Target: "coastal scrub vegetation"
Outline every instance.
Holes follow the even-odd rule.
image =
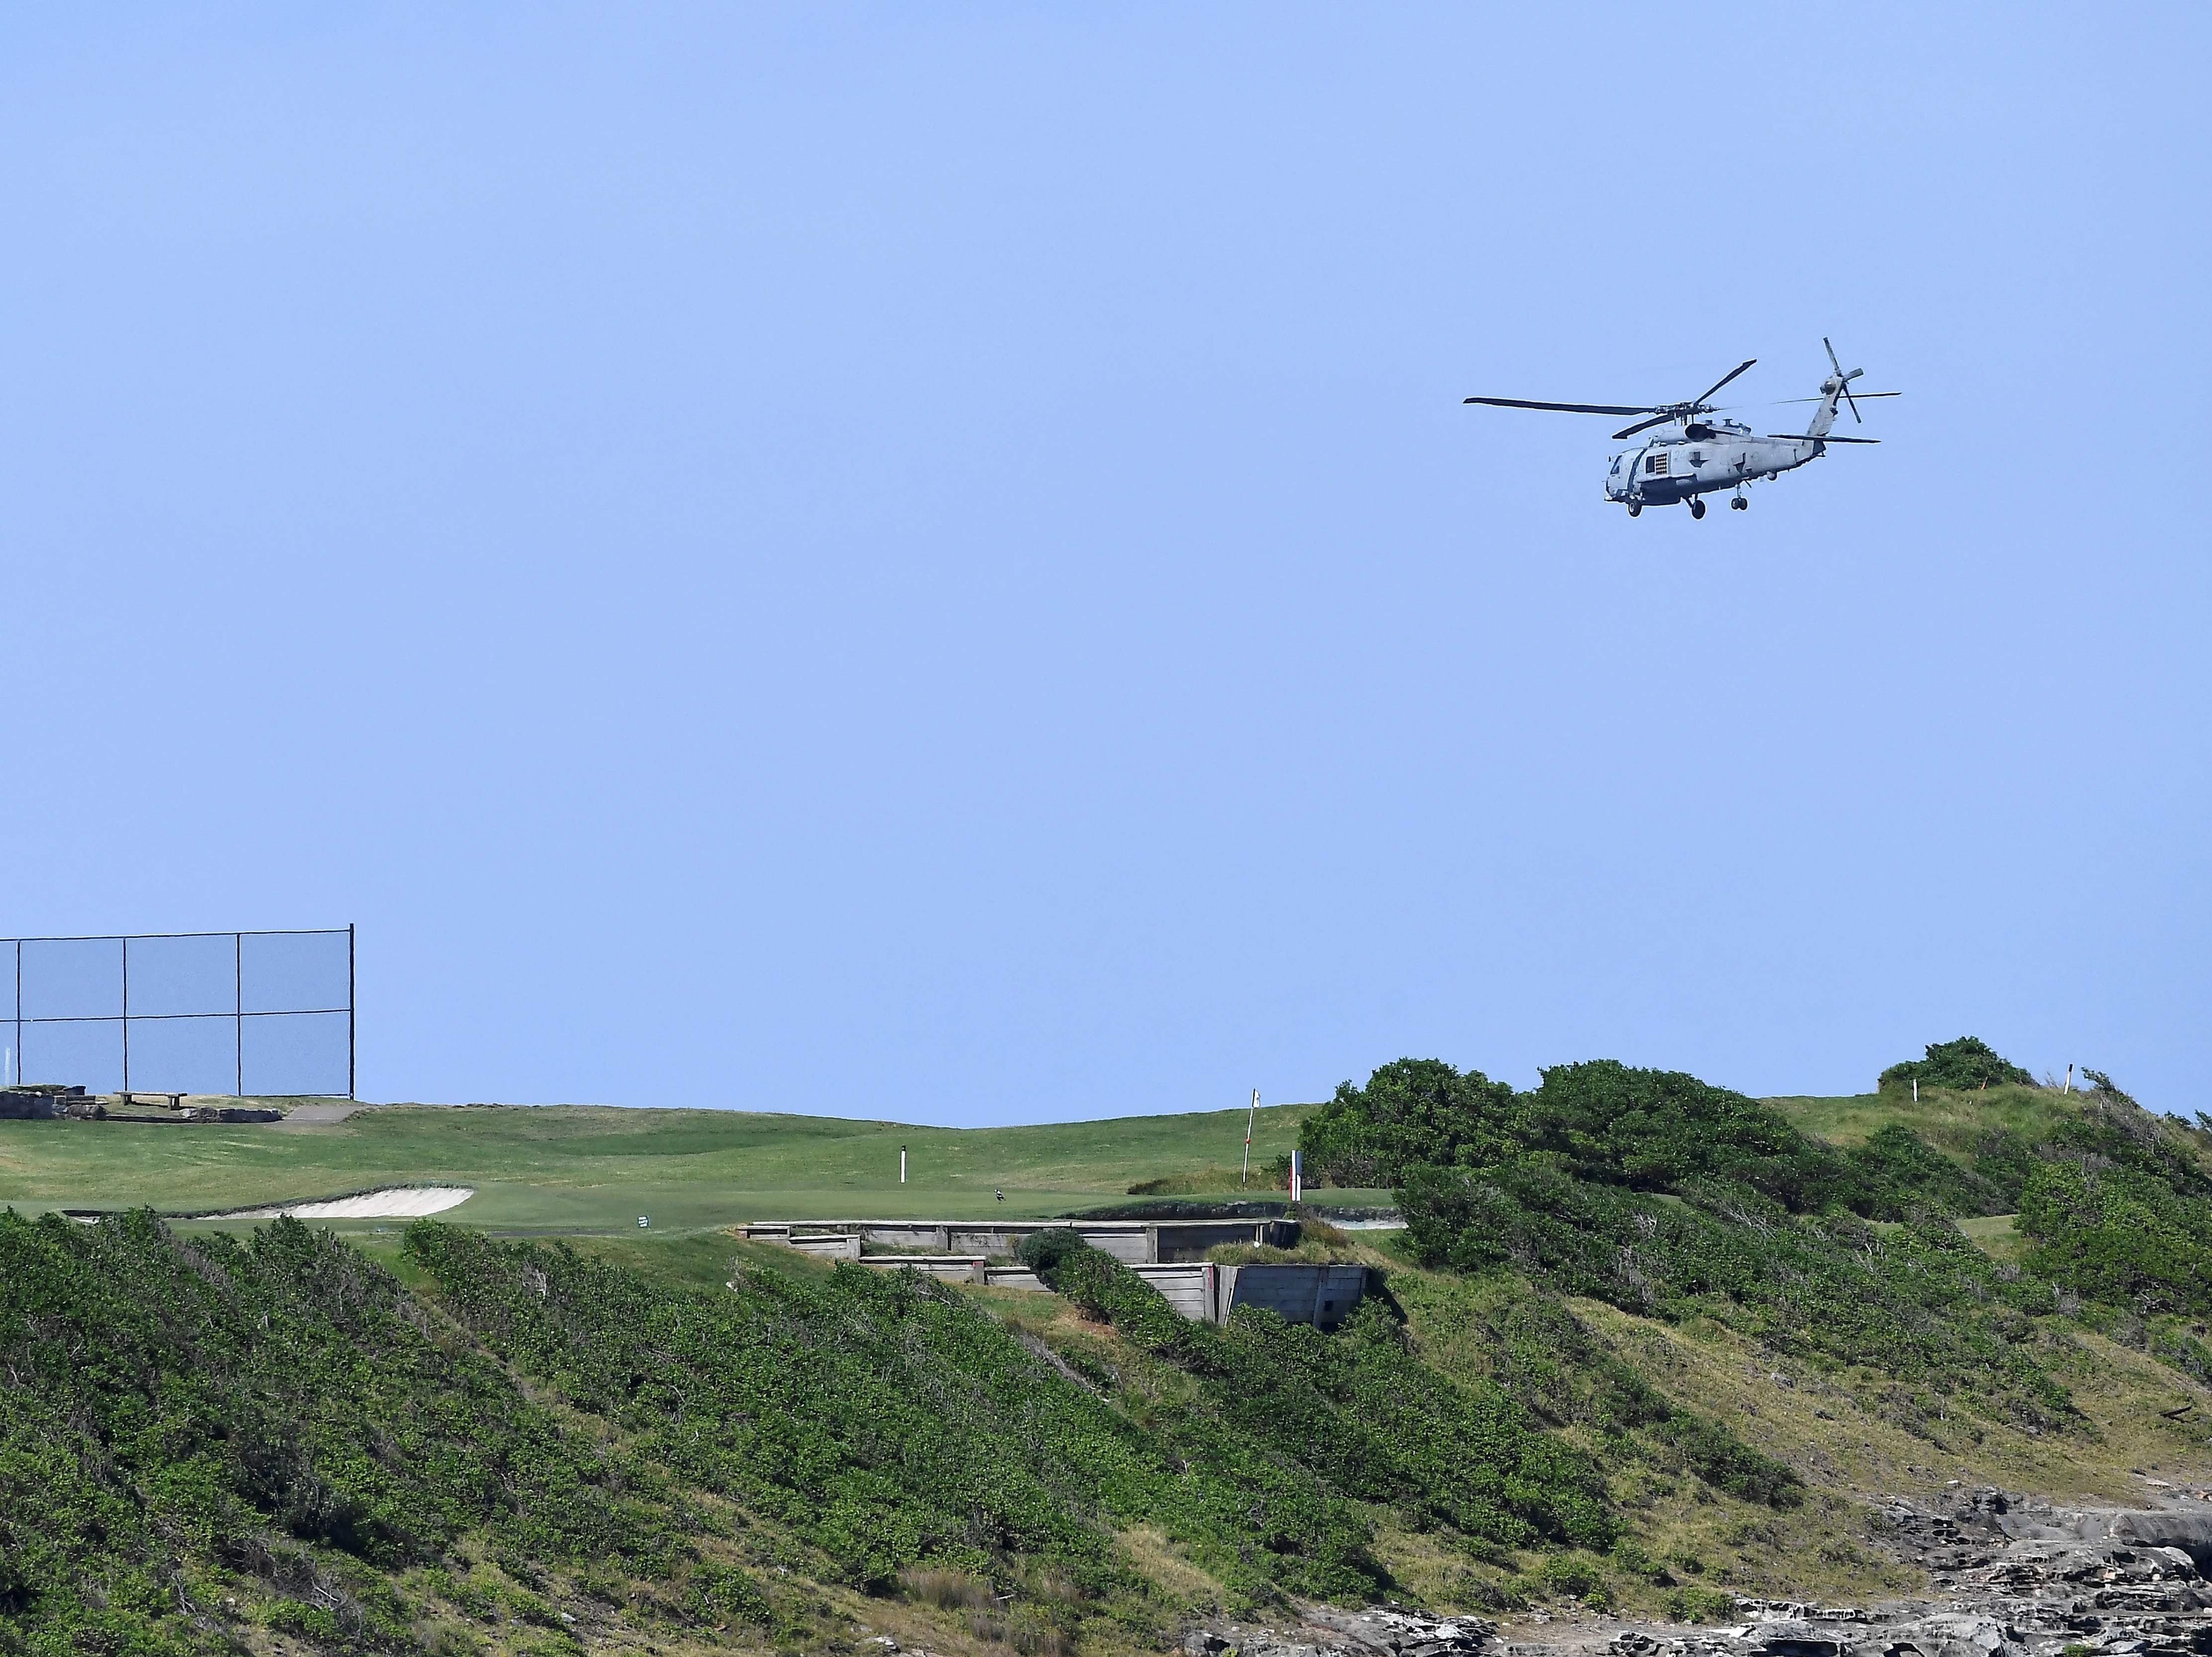
[[[2212,1378],[2212,1134],[2150,1113],[2096,1071],[2087,1094],[1923,1086],[1942,1132],[1895,1111],[1828,1143],[1764,1103],[1686,1075],[1601,1062],[1555,1067],[1526,1091],[1433,1060],[1399,1060],[1310,1113],[1303,1131],[1311,1179],[1395,1190],[1408,1228],[1393,1242],[1315,1230],[1328,1254],[1367,1265],[1370,1292],[1346,1326],[1329,1333],[1243,1307],[1221,1327],[1182,1319],[1143,1278],[1064,1230],[1035,1235],[1023,1252],[1057,1296],[963,1290],[912,1273],[822,1266],[704,1234],[683,1244],[517,1242],[429,1221],[410,1227],[389,1269],[329,1234],[283,1219],[242,1236],[183,1233],[141,1211],[87,1223],[0,1215],[0,1657],[304,1651],[560,1657],[616,1648],[851,1650],[860,1620],[976,1657],[1062,1657],[1160,1648],[1195,1611],[1264,1618],[1295,1601],[1400,1600],[1497,1610],[1552,1600],[1725,1615],[1727,1589],[1814,1565],[1890,1586],[1808,1424],[1835,1421],[1832,1447],[1894,1430],[1911,1457],[2005,1433],[2009,1445],[2092,1442],[2091,1405],[2127,1386],[2154,1431],[2181,1432],[2160,1375],[2189,1403]],[[1991,1100],[1978,1121],[1942,1101]]]
[[[2148,1348],[2196,1380],[2212,1374],[2212,1357],[2185,1319],[2212,1312],[2212,1191],[2204,1150],[2212,1136],[2148,1112],[2099,1072],[2039,1139],[1992,1128],[1964,1155],[1937,1148],[1895,1120],[1844,1149],[1797,1130],[1777,1108],[1685,1075],[1600,1062],[1553,1067],[1526,1092],[1435,1060],[1401,1060],[1377,1069],[1363,1087],[1347,1082],[1304,1124],[1304,1151],[1316,1178],[1348,1185],[1386,1180],[1397,1188],[1414,1258],[1460,1273],[1516,1272],[1551,1293],[1589,1298],[1669,1323],[1707,1317],[1775,1353],[1838,1370],[1862,1365],[2019,1427],[2056,1431],[2074,1415],[2069,1395],[2021,1337],[2030,1319],[2057,1314]],[[2022,1085],[2028,1074],[1971,1038],[1929,1048],[1929,1086]],[[2009,1213],[2029,1246],[2016,1263],[2000,1261],[1967,1240],[1960,1220]]]

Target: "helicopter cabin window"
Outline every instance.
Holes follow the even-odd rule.
[[[1668,475],[1669,457],[1664,450],[1653,452],[1645,457],[1644,470],[1647,475]]]

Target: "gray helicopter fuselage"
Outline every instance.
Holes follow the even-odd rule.
[[[1814,435],[1794,438],[1762,436],[1734,422],[1714,422],[1698,428],[1706,436],[1665,436],[1615,454],[1605,480],[1606,499],[1642,506],[1680,503],[1702,494],[1734,490],[1755,479],[1776,476],[1806,464],[1823,453],[1824,441]]]
[[[1863,376],[1863,369],[1844,370],[1829,339],[1822,339],[1833,373],[1822,380],[1817,397],[1802,399],[1818,405],[1805,432],[1759,435],[1737,421],[1719,418],[1712,397],[1753,366],[1757,359],[1747,359],[1700,394],[1685,402],[1636,405],[1573,403],[1480,395],[1465,398],[1466,404],[1507,408],[1644,417],[1613,436],[1622,442],[1650,431],[1660,433],[1613,455],[1603,486],[1607,499],[1624,504],[1632,518],[1647,506],[1687,503],[1692,517],[1705,516],[1705,494],[1733,491],[1732,509],[1747,509],[1746,485],[1799,467],[1826,454],[1830,443],[1873,443],[1879,440],[1832,433],[1840,401],[1849,399],[1855,423],[1859,421],[1858,399],[1899,396],[1897,392],[1850,392],[1850,383]]]

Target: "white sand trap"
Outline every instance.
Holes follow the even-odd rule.
[[[334,1219],[423,1217],[454,1208],[474,1196],[474,1189],[458,1185],[410,1188],[394,1188],[339,1198],[242,1210],[209,1217],[225,1220],[267,1219],[289,1215],[301,1220]]]

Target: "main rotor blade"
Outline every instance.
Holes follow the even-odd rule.
[[[1656,426],[1669,423],[1680,417],[1674,411],[1670,411],[1631,425],[1612,435],[1614,442],[1626,438]]]
[[[1808,442],[1818,443],[1841,443],[1860,445],[1878,445],[1882,440],[1849,437],[1831,435],[1815,437],[1802,433],[1787,434],[1767,434],[1770,438],[1800,442]]]
[[[1515,408],[1615,415],[1649,413],[1655,405],[1620,405],[1579,404],[1475,396],[1464,399],[1464,403]]]
[[[1749,359],[1741,364],[1717,382],[1693,401],[1697,404],[1702,404],[1720,389],[1754,365],[1756,359]]]

